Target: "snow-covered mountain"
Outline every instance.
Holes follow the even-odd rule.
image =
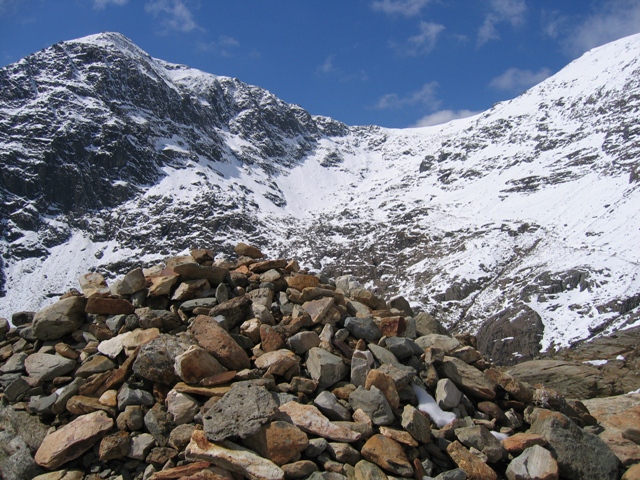
[[[238,241],[254,242],[271,255],[311,259],[308,266],[334,275],[352,273],[388,298],[399,293],[455,330],[477,333],[483,352],[507,362],[530,358],[543,350],[640,324],[640,36],[628,37],[591,51],[534,88],[479,115],[440,126],[398,130],[371,126],[354,128],[283,102],[263,89],[150,57],[120,34],[108,33],[57,44],[0,70],[0,216],[1,282],[0,317],[52,302],[47,296],[77,285],[77,275],[92,269],[115,275],[132,267],[132,258],[152,262],[191,247],[211,248],[225,254]]]

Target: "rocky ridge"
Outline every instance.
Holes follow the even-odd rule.
[[[109,285],[99,273],[82,274],[79,290],[71,290],[51,305],[36,312],[16,312],[9,321],[0,319],[0,474],[6,479],[71,480],[186,479],[392,479],[396,478],[437,479],[635,479],[640,458],[638,409],[640,394],[606,398],[609,403],[593,404],[594,417],[579,398],[609,394],[613,391],[567,390],[565,395],[544,384],[533,385],[491,365],[477,349],[477,339],[471,335],[451,336],[430,314],[414,312],[403,296],[384,300],[350,276],[332,278],[300,269],[296,259],[266,259],[256,247],[238,243],[236,260],[215,259],[213,251],[200,248],[147,269],[136,268]]]

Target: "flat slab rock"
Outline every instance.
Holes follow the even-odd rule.
[[[204,430],[208,439],[214,442],[219,442],[228,438],[235,437],[246,438],[257,433],[263,425],[270,421],[278,411],[278,405],[268,390],[262,386],[257,385],[250,382],[237,382],[231,388],[204,416]]]

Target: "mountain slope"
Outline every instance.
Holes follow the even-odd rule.
[[[638,323],[640,218],[639,177],[640,36],[629,37],[589,52],[554,76],[515,99],[477,116],[434,127],[398,130],[375,127],[349,127],[325,117],[315,117],[255,86],[153,59],[119,34],[102,34],[56,45],[0,70],[1,247],[6,297],[0,300],[0,316],[46,304],[43,292],[57,293],[75,284],[75,276],[91,268],[118,273],[130,268],[130,257],[152,262],[189,247],[205,247],[227,253],[236,240],[252,241],[271,254],[314,259],[310,267],[336,274],[352,273],[389,297],[400,293],[456,330],[478,333],[483,352],[508,364],[535,356],[541,348],[557,347]]]

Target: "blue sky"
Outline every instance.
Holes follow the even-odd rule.
[[[0,0],[0,62],[3,66],[57,42],[104,31],[120,31],[152,56],[220,75],[236,77],[245,82],[266,88],[287,102],[298,104],[313,114],[327,115],[351,125],[373,124],[389,127],[408,127],[438,123],[490,108],[495,102],[510,99],[554,73],[588,49],[640,31],[640,0],[324,0],[318,1],[296,0]]]

